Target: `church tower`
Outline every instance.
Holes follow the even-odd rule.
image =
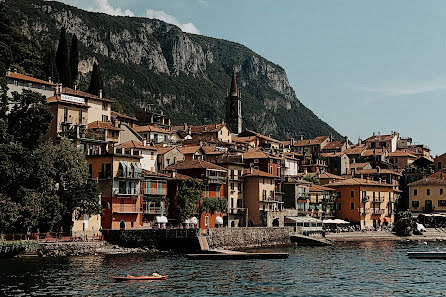
[[[238,91],[237,88],[235,70],[233,72],[232,80],[228,96],[227,95],[225,104],[226,110],[226,123],[228,127],[232,133],[238,134],[242,132],[242,124],[241,101],[241,95]]]

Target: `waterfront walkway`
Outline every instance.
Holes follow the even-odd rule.
[[[427,228],[425,233],[424,231],[422,235],[414,235],[405,237],[401,237],[394,234],[388,231],[364,231],[366,232],[359,231],[351,232],[329,233],[326,234],[326,239],[335,242],[347,242],[375,241],[389,241],[412,240],[434,241],[439,240],[446,240],[446,230],[439,229],[433,228]]]

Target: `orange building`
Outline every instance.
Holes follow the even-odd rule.
[[[393,223],[394,219],[394,203],[397,195],[394,191],[394,186],[390,184],[382,183],[375,181],[357,178],[351,178],[328,184],[327,186],[334,189],[338,192],[338,196],[335,201],[335,217],[341,219],[360,225],[361,229],[368,228],[375,228],[382,225],[386,226]]]
[[[140,157],[140,151],[132,148],[128,149],[118,148],[112,148],[114,150],[102,155],[91,155],[87,156],[91,177],[98,181],[101,194],[102,216],[101,225],[103,229],[136,229],[142,225],[142,212],[141,208],[142,200],[142,196],[140,193],[141,174]]]
[[[178,172],[179,174],[202,180],[204,184],[203,193],[203,198],[208,199],[213,199],[217,198],[226,200],[225,195],[224,197],[227,171],[226,168],[201,160],[185,160],[166,168],[166,172]],[[199,224],[200,228],[212,228],[223,225],[223,215],[227,212],[213,211],[208,212],[202,212],[199,216]],[[171,204],[178,205],[178,201],[169,201]],[[179,198],[178,195],[170,195],[173,197]]]

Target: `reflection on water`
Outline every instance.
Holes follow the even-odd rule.
[[[424,260],[408,259],[406,255],[407,251],[445,249],[446,243],[433,243],[425,244],[406,242],[364,242],[339,244],[329,247],[300,247],[281,249],[291,254],[288,260],[202,261],[189,261],[182,255],[161,254],[157,255],[144,254],[91,256],[87,257],[32,258],[0,259],[0,296],[27,296],[31,295],[76,296],[252,296],[416,296],[424,295],[443,297],[446,293],[446,260]],[[123,282],[114,283],[109,276],[130,274],[135,275],[151,274],[154,272],[169,275],[166,281]]]

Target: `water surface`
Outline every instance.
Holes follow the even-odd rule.
[[[183,255],[161,254],[102,255],[98,256],[43,258],[36,257],[5,259],[0,259],[0,296],[191,296],[446,296],[446,260],[420,260],[407,258],[407,251],[445,250],[446,243],[430,243],[426,245],[422,243],[398,242],[367,242],[365,243],[345,243],[327,247],[296,247],[272,249],[291,253],[287,260],[259,260],[195,261],[187,260]],[[110,279],[110,275],[146,275],[154,272],[169,275],[166,281],[125,282],[117,283]]]

